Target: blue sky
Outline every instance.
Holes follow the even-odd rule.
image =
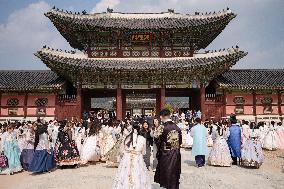
[[[173,8],[176,12],[189,13],[193,13],[196,11],[208,12],[219,11],[229,6],[238,15],[216,39],[206,48],[209,50],[222,49],[237,45],[242,49],[250,53],[233,67],[245,69],[258,68],[270,69],[275,68],[284,68],[284,0],[43,0],[39,1],[33,0],[0,0],[0,69],[22,69],[26,70],[33,69],[48,69],[39,59],[32,55],[45,44],[54,48],[71,49],[67,41],[63,38],[52,24],[43,14],[47,11],[54,5],[59,8],[72,11],[103,12],[108,7],[112,8],[116,11],[125,12],[158,12],[165,11],[169,8]]]

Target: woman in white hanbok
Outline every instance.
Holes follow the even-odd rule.
[[[212,149],[209,154],[208,160],[208,164],[210,165],[217,166],[222,166],[227,167],[231,166],[232,162],[232,160],[229,148],[227,142],[228,141],[226,141],[229,135],[229,129],[226,133],[221,126],[218,126],[217,130],[213,129],[212,132],[213,145]]]
[[[146,154],[146,139],[142,136],[138,134],[139,125],[135,124],[131,133],[126,138],[124,142],[124,153],[119,165],[117,174],[116,175],[112,189],[151,189],[151,180],[148,174],[148,172],[142,155]]]
[[[187,148],[191,148],[193,144],[193,139],[191,135],[191,128],[193,127],[188,126],[188,128],[186,130],[186,146]]]
[[[278,136],[276,132],[276,129],[274,125],[274,124],[273,120],[271,126],[270,124],[269,130],[267,134],[264,139],[263,147],[264,149],[272,151],[273,150],[277,150],[278,146]]]
[[[244,166],[250,167],[254,167],[259,168],[263,162],[264,158],[263,151],[262,153],[262,148],[260,138],[260,131],[257,127],[250,130],[249,137],[243,145],[243,147],[241,151],[242,160],[241,164]]]
[[[100,126],[96,124],[96,125],[92,123],[90,125],[90,131],[89,129],[88,137],[86,138],[84,143],[82,147],[81,154],[81,164],[86,164],[89,162],[96,162],[100,160],[101,156],[100,148],[99,146],[98,135],[100,128]]]
[[[78,124],[74,129],[75,142],[79,152],[79,154],[81,154],[84,141],[86,137],[84,136],[86,136],[85,133],[85,128],[80,124]]]

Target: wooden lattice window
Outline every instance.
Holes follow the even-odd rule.
[[[235,114],[244,114],[244,108],[245,100],[242,96],[238,96],[234,98],[234,102],[236,105],[234,112],[235,110]]]
[[[261,103],[263,104],[263,113],[266,114],[271,114],[273,111],[272,105],[273,99],[270,97],[263,97],[265,98],[261,99]]]
[[[236,96],[234,99],[234,103],[238,105],[244,105],[245,103],[245,99],[241,96]]]
[[[38,98],[35,102],[36,106],[41,107],[43,107],[47,105],[48,103],[48,99],[46,98]]]
[[[16,98],[11,98],[7,100],[7,106],[18,106],[19,104],[19,100]]]

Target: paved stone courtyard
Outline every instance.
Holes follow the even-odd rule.
[[[227,168],[207,166],[203,168],[195,168],[194,158],[190,151],[182,150],[182,162],[181,189],[205,189],[209,188],[228,189],[284,189],[284,151],[269,152],[265,152],[266,157],[265,162],[260,169],[248,169],[236,166],[234,166]],[[0,189],[80,189],[110,189],[117,169],[115,168],[106,168],[105,164],[101,163],[96,165],[90,165],[85,167],[81,167],[77,169],[58,169],[51,173],[41,174],[36,174],[36,175],[25,172],[10,176],[0,175]],[[153,183],[153,189],[161,189],[157,184]],[[150,172],[152,180],[155,174]]]

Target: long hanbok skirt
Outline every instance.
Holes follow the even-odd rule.
[[[20,172],[22,169],[22,168],[20,160],[20,149],[17,143],[18,142],[12,141],[6,141],[4,144],[4,155],[7,157],[8,161],[8,168],[5,168],[7,169],[1,171],[1,174],[11,174],[16,172]]]
[[[267,150],[277,150],[278,146],[278,136],[276,132],[277,131],[272,130],[274,131],[269,131],[267,135],[265,136],[264,141],[263,148]]]
[[[99,161],[101,156],[100,148],[101,147],[97,146],[97,136],[90,136],[88,137],[87,137],[83,145],[81,153],[81,163],[84,164],[88,163],[90,161],[95,162]]]
[[[211,135],[208,135],[207,140],[207,145],[208,147],[212,147],[213,145],[213,140]]]
[[[284,129],[279,129],[278,131],[277,129],[278,141],[278,148],[280,149],[284,149]]]
[[[46,149],[42,150],[35,150],[34,153],[32,161],[30,165],[29,166],[29,171],[35,173],[40,173],[47,172],[51,170],[56,167],[55,159],[54,158],[54,154],[53,152],[49,153]]]
[[[108,136],[106,140],[105,153],[109,152],[113,147],[115,143],[113,138],[112,135],[108,135]]]
[[[217,166],[227,166],[227,167],[231,166],[232,162],[232,160],[229,148],[227,142],[223,137],[220,137],[216,139],[213,145],[213,147],[209,154],[208,160],[208,164],[210,165]]]
[[[128,152],[125,152],[122,159],[119,164],[118,171],[116,175],[112,189],[151,189],[151,180],[148,174],[148,171],[144,162],[142,154],[137,152],[137,154],[133,152],[132,153]]]
[[[251,138],[247,140],[243,147],[241,152],[242,158],[242,163],[240,163],[244,166],[252,167],[256,167],[259,168],[263,162],[264,161],[264,157],[260,140],[255,138]]]
[[[192,147],[193,143],[193,139],[190,134],[190,133],[189,131],[186,135],[186,147]]]
[[[79,154],[81,154],[83,146],[82,141],[82,137],[79,137],[75,140],[77,148],[79,152]]]
[[[23,149],[20,157],[21,163],[22,163],[23,169],[27,171],[28,170],[31,163],[33,159],[34,153],[34,149]]]
[[[70,141],[72,142],[58,143],[56,146],[56,151],[55,153],[56,161],[59,166],[68,165],[76,165],[80,163],[81,162],[79,152],[76,146],[75,141]]]
[[[118,164],[120,161],[122,153],[122,145],[124,145],[123,142],[124,141],[120,138],[115,144],[111,150],[105,155],[107,161],[107,165],[110,166],[118,166]]]

